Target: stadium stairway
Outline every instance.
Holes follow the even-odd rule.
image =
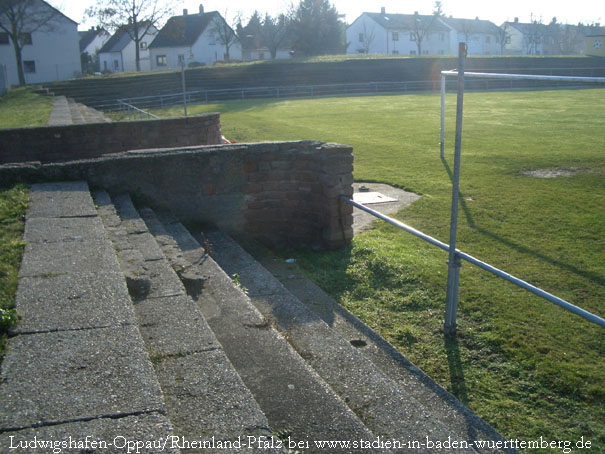
[[[0,378],[0,446],[28,439],[79,437],[114,441],[117,434],[129,440],[175,440],[172,452],[226,452],[217,444],[214,449],[194,449],[185,442],[232,443],[229,452],[239,452],[237,441],[242,442],[241,452],[405,452],[408,446],[397,449],[392,441],[403,443],[418,442],[418,452],[502,452],[506,450],[477,448],[475,440],[505,441],[495,431],[405,359],[392,346],[282,261],[263,256],[257,261],[224,232],[189,230],[168,214],[134,206],[128,194],[109,195],[103,191],[93,192],[94,203],[86,182],[32,185],[32,203],[27,216],[24,238],[27,244],[20,274],[17,307],[23,319],[12,331]],[[350,446],[317,447],[315,441],[350,441]],[[369,451],[360,441],[376,443]],[[275,440],[275,436],[287,441],[283,448]],[[154,446],[142,452],[161,452]],[[453,447],[459,440],[470,444]]]
[[[89,107],[70,98],[63,96],[56,96],[53,101],[53,107],[47,126],[60,126],[67,125],[88,123],[111,122],[112,120],[96,109]]]

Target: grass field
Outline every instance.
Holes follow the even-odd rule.
[[[458,339],[446,340],[440,330],[444,314],[447,254],[389,226],[376,224],[376,229],[355,238],[350,248],[329,252],[292,251],[307,274],[345,306],[386,337],[421,368],[506,436],[529,440],[541,437],[554,440],[592,439],[592,452],[605,452],[605,330],[467,264],[462,267]],[[603,317],[605,311],[605,90],[467,93],[465,100],[458,248]],[[224,135],[239,142],[251,141],[313,139],[351,144],[354,148],[356,181],[385,182],[412,190],[424,196],[396,217],[443,241],[448,242],[455,105],[455,95],[448,95],[446,160],[439,158],[439,95],[430,94],[281,101],[234,102],[188,108],[190,112],[220,111]],[[524,171],[568,169],[572,175],[555,178],[535,178]],[[180,109],[159,112],[162,117],[181,114]]]
[[[30,87],[9,90],[5,95],[0,96],[0,128],[14,128],[30,126],[42,126],[46,124],[50,116],[52,109],[53,98],[34,93]]]

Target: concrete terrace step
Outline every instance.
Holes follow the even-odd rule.
[[[56,96],[53,100],[53,108],[49,119],[46,126],[57,126],[68,125],[73,124],[70,110],[68,104],[67,98],[64,96]]]
[[[248,290],[252,301],[265,317],[275,320],[281,331],[288,333],[288,340],[317,372],[348,404],[374,433],[401,440],[405,439],[420,440],[428,435],[437,440],[458,439],[450,429],[439,420],[439,415],[433,412],[432,408],[408,395],[392,380],[365,357],[358,349],[332,329],[319,317],[305,306],[263,267],[229,237],[221,232],[209,232],[207,236],[212,246],[213,256],[224,270],[231,275],[238,274],[242,283]],[[430,452],[445,452],[450,450],[431,449]],[[476,452],[472,450],[451,450],[455,452]]]
[[[122,270],[126,276],[130,293],[134,300],[136,319],[157,374],[166,403],[166,411],[176,435],[186,440],[201,440],[210,443],[212,439],[234,443],[240,440],[245,442],[262,437],[268,438],[273,436],[266,418],[228,359],[197,306],[186,293],[185,289],[141,219],[127,194],[111,198],[103,191],[94,193],[98,210],[119,257]],[[245,452],[285,452],[279,449],[252,449],[242,448]],[[210,452],[207,448],[198,452]],[[240,452],[238,448],[228,452]]]
[[[81,124],[85,123],[85,120],[83,116],[78,107],[78,103],[73,99],[72,98],[68,98],[68,106],[71,116],[73,125],[74,124]]]
[[[322,452],[313,446],[313,440],[373,440],[376,436],[370,432],[354,413],[308,365],[276,329],[271,320],[263,316],[251,303],[249,299],[220,268],[181,224],[164,218],[162,223],[149,208],[140,212],[151,231],[156,237],[176,270],[190,282],[196,282],[195,277],[203,280],[203,286],[196,291],[197,300],[208,322],[245,383],[254,395],[274,428],[291,434],[292,439],[310,443],[304,452]],[[330,452],[359,452],[351,449],[336,449]],[[378,449],[373,452],[389,452]]]
[[[118,435],[133,439],[156,441],[172,436],[171,425],[164,415],[165,409],[160,387],[138,330],[130,298],[114,252],[97,217],[86,182],[35,184],[31,189],[31,203],[26,219],[24,239],[27,243],[20,271],[16,307],[22,318],[22,322],[12,329],[0,377],[0,451],[7,452],[9,446],[30,441],[36,436],[42,440],[86,440],[113,443]],[[148,452],[161,452],[158,448]],[[179,452],[177,448],[167,452]]]

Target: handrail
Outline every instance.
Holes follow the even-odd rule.
[[[585,319],[602,327],[605,327],[605,319],[589,312],[518,278],[476,258],[457,249],[456,250],[456,255],[480,268],[514,284],[573,313]],[[438,247],[448,252],[450,251],[450,246],[418,230],[390,217],[356,202],[346,197],[341,195],[340,199],[345,202],[374,216],[385,221],[390,224]]]
[[[118,100],[119,105],[124,106],[128,108],[128,117],[130,120],[130,116],[131,110],[133,110],[139,113],[139,118],[143,115],[145,115],[149,118],[159,119],[161,118],[149,112],[143,110],[135,106],[125,102],[122,100],[118,99],[117,102]],[[136,114],[135,112],[135,116],[136,118]]]

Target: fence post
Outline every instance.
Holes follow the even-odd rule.
[[[441,124],[440,147],[440,155],[443,160],[444,158],[444,148],[445,126],[445,109],[446,87],[446,76],[441,74]]]
[[[447,335],[455,335],[457,324],[456,319],[457,315],[458,303],[459,276],[461,264],[461,260],[456,249],[457,225],[459,194],[460,166],[461,151],[462,121],[464,94],[464,75],[465,59],[467,51],[466,43],[459,43],[458,82],[456,125],[455,150],[453,178],[449,250],[448,273],[446,303],[446,310],[444,326],[444,333]]]
[[[187,117],[187,98],[186,94],[185,77],[185,64],[184,57],[181,62],[181,72],[182,86],[183,96],[184,112],[184,116]]]

